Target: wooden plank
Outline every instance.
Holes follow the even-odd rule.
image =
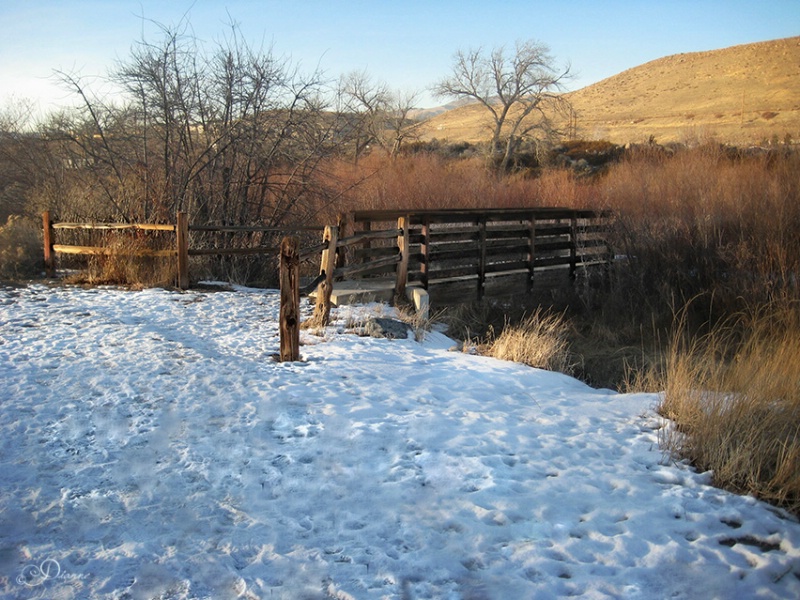
[[[478,279],[479,275],[478,266],[461,266],[446,268],[440,268],[429,270],[429,281],[438,280],[444,280],[469,276]]]
[[[189,225],[189,231],[208,232],[233,232],[256,233],[283,233],[314,232],[319,232],[324,231],[324,226],[297,226],[275,227],[249,226],[206,225]]]
[[[434,246],[430,253],[429,263],[433,264],[444,261],[456,259],[468,260],[472,259],[476,260],[480,260],[480,249],[475,243],[468,246],[455,246],[452,250],[446,246]]]
[[[53,229],[74,229],[97,230],[126,230],[130,229],[150,231],[162,231],[175,232],[176,225],[169,224],[129,224],[107,223],[57,223],[53,224]]]
[[[128,250],[112,248],[92,246],[62,245],[57,244],[53,244],[53,253],[77,255],[85,255],[108,256],[114,255],[127,256],[156,257],[166,257],[175,256],[177,252],[173,249],[167,250],[149,250],[145,249],[139,250]]]
[[[571,249],[571,244],[568,240],[555,242],[548,242],[545,237],[543,242],[542,237],[537,237],[536,246],[536,251],[538,255],[560,251],[567,251]]]
[[[280,251],[280,247],[269,247],[260,246],[248,248],[204,248],[188,249],[189,256],[245,255],[266,254],[274,254]]]
[[[350,265],[343,267],[337,268],[334,273],[334,278],[344,278],[359,274],[361,274],[391,267],[393,268],[400,260],[400,254],[396,255],[368,263]]]
[[[300,298],[299,291],[300,287],[299,278],[299,256],[298,241],[296,237],[286,237],[281,241],[280,252],[280,320],[279,326],[280,332],[280,360],[283,362],[299,360],[299,332],[300,326],[299,308]]]
[[[519,260],[517,261],[513,261],[489,264],[486,265],[486,274],[497,274],[501,273],[523,271],[527,272],[528,264],[528,260]]]
[[[613,211],[601,211],[563,208],[559,207],[521,207],[506,209],[443,209],[410,211],[406,209],[398,210],[376,210],[354,211],[351,217],[354,222],[377,221],[390,221],[411,212],[412,224],[419,224],[423,218],[428,218],[430,223],[439,222],[474,221],[483,216],[496,220],[528,220],[533,213],[537,219],[571,218],[574,214],[577,218],[588,219],[613,216]]]
[[[366,231],[360,232],[346,238],[340,239],[338,243],[339,248],[380,239],[389,239],[397,237],[401,232],[397,229],[388,229],[390,230],[374,231]]]
[[[547,258],[537,257],[535,264],[535,269],[540,269],[541,267],[556,266],[570,265],[571,261],[571,257],[567,255],[559,257],[545,257]]]
[[[529,248],[529,242],[524,239],[515,240],[503,240],[502,242],[494,241],[487,241],[487,255],[491,256],[506,253],[526,253]]]
[[[536,230],[537,236],[554,236],[561,235],[566,236],[570,235],[571,228],[567,225],[537,225]]]

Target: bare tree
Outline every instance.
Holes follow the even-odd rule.
[[[68,143],[76,165],[93,174],[115,219],[164,220],[179,210],[189,212],[193,221],[227,224],[258,223],[275,226],[288,220],[302,221],[312,216],[325,185],[319,173],[324,159],[336,152],[341,126],[326,109],[326,83],[319,70],[305,74],[269,49],[252,48],[242,39],[234,23],[229,36],[209,52],[193,35],[184,21],[174,28],[156,24],[161,34],[155,41],[144,39],[135,44],[128,59],[121,60],[110,79],[123,90],[111,102],[90,93],[81,77],[60,73],[60,80],[81,98],[83,108],[63,123],[56,134]]]
[[[484,106],[492,116],[491,158],[500,170],[507,170],[520,144],[525,138],[537,136],[550,136],[555,133],[554,114],[564,109],[567,103],[562,94],[563,84],[570,75],[569,65],[562,70],[556,69],[548,47],[535,41],[516,42],[514,55],[508,55],[504,47],[496,47],[488,54],[481,48],[466,51],[460,50],[455,54],[451,75],[438,82],[432,90],[439,96],[473,100]]]
[[[414,136],[419,124],[408,116],[414,108],[419,95],[415,92],[392,91],[384,82],[374,81],[366,71],[349,73],[341,78],[339,84],[340,112],[350,124],[349,130],[355,161],[373,144],[378,144],[391,156],[395,156],[404,142]]]
[[[419,97],[419,93],[415,91],[398,91],[393,93],[387,121],[387,126],[385,130],[386,140],[385,146],[392,157],[396,156],[405,142],[418,139],[418,131],[422,123],[410,117],[411,112],[416,108]]]

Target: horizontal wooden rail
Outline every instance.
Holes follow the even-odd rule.
[[[270,227],[254,226],[201,225],[188,225],[189,231],[210,232],[227,232],[274,233],[285,234],[299,232],[321,232],[325,227],[317,226]]]
[[[176,249],[161,250],[141,249],[132,249],[104,247],[68,245],[53,244],[52,248],[54,252],[65,254],[82,255],[126,256],[159,257],[177,256]]]
[[[259,247],[239,248],[226,247],[214,248],[191,248],[187,251],[189,256],[210,256],[235,255],[277,254],[280,250],[280,247],[269,247],[257,246]]]
[[[59,229],[68,230],[72,229],[95,230],[126,230],[131,229],[147,231],[161,231],[174,232],[177,226],[170,224],[128,224],[106,223],[65,223],[54,223],[50,226],[54,229]]]
[[[339,240],[336,247],[347,247],[370,241],[393,239],[402,234],[402,230],[398,229],[388,229],[390,230],[368,231],[359,233]]]

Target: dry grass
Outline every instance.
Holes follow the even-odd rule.
[[[553,313],[538,307],[534,312],[525,318],[517,325],[505,327],[500,335],[488,345],[487,354],[496,358],[520,363],[539,368],[567,373],[572,372],[573,364],[568,341],[570,326],[563,314]]]
[[[122,285],[140,287],[170,287],[175,284],[176,270],[176,257],[147,257],[146,253],[154,249],[151,242],[144,238],[122,234],[109,237],[104,245],[108,251],[108,254],[90,256],[85,270],[66,278],[67,283],[84,283],[92,285]]]
[[[796,513],[800,512],[800,349],[800,314],[795,306],[758,312],[718,326],[706,335],[685,341],[684,332],[679,332],[667,357],[661,413],[675,422],[676,427],[663,434],[662,444],[673,456],[688,459],[701,470],[712,470],[715,484],[738,492],[752,494],[767,501],[784,506]]]

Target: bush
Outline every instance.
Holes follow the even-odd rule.
[[[43,267],[43,247],[41,227],[32,220],[16,215],[11,215],[4,225],[0,226],[0,278],[14,280],[35,277],[41,274]]]

